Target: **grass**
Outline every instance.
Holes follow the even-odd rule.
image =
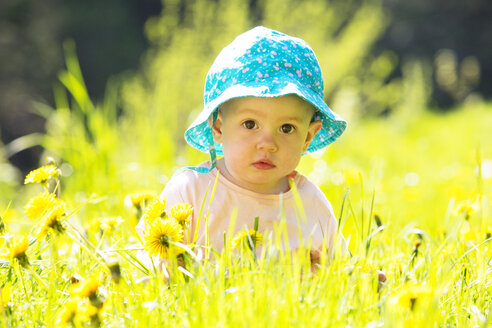
[[[233,249],[233,228],[224,234],[226,248],[220,255],[210,248],[194,248],[185,255],[186,271],[170,260],[168,276],[140,262],[143,246],[134,228],[148,201],[139,206],[125,206],[128,194],[142,190],[158,195],[177,167],[199,163],[209,158],[184,145],[182,130],[200,109],[201,80],[214,56],[231,38],[252,24],[242,1],[215,1],[213,7],[198,0],[192,11],[184,14],[193,28],[169,29],[181,8],[169,6],[161,17],[148,22],[146,29],[154,47],[143,62],[143,72],[118,84],[111,80],[104,101],[95,105],[87,92],[72,44],[65,43],[67,70],[60,73],[61,86],[55,89],[56,109],[38,105],[38,113],[47,119],[46,134],[25,136],[0,149],[0,321],[2,327],[46,327],[70,325],[77,327],[237,326],[408,327],[490,327],[492,318],[492,241],[492,167],[492,104],[471,104],[445,114],[430,113],[424,109],[428,97],[423,69],[416,61],[404,68],[403,79],[386,82],[397,62],[390,52],[373,59],[365,54],[386,24],[382,9],[376,4],[353,7],[332,2],[327,9],[318,1],[303,1],[297,11],[269,0],[261,23],[308,36],[329,79],[325,82],[326,92],[338,101],[332,107],[356,111],[375,105],[374,114],[390,106],[397,112],[395,116],[351,122],[345,134],[326,150],[303,158],[298,170],[322,188],[339,216],[339,228],[347,240],[351,256],[321,257],[321,265],[312,273],[306,252],[282,251],[282,234],[265,235],[257,257],[247,249]],[[37,184],[20,185],[15,177],[16,172],[3,157],[40,143],[59,165],[61,175],[44,187]],[[53,192],[55,186],[65,204],[65,214],[55,218],[60,224],[47,223],[48,211],[28,219],[23,207],[46,188]],[[377,270],[383,270],[388,278],[384,287],[379,284]],[[309,25],[298,24],[308,13],[315,18]],[[37,233],[42,225],[47,226],[47,238]],[[208,203],[200,211],[205,225]],[[15,241],[28,236],[27,243]],[[287,16],[279,8],[289,11]]]
[[[405,125],[386,119],[363,122],[351,128],[343,138],[323,153],[304,158],[300,170],[319,184],[332,202],[336,213],[340,213],[341,230],[348,242],[352,257],[335,256],[331,261],[324,255],[317,271],[312,273],[305,253],[280,252],[277,256],[268,255],[281,245],[282,239],[265,236],[260,257],[253,257],[247,249],[240,251],[231,249],[232,232],[225,235],[227,247],[221,254],[211,251],[211,261],[195,260],[187,254],[186,272],[170,262],[169,278],[141,267],[136,253],[143,248],[133,228],[142,208],[122,206],[129,185],[110,195],[97,195],[78,200],[70,191],[70,177],[62,177],[62,200],[66,200],[68,216],[61,220],[65,229],[59,234],[51,232],[46,239],[36,237],[36,220],[29,221],[22,212],[25,202],[4,205],[0,214],[6,224],[1,243],[3,252],[7,251],[6,241],[12,242],[11,236],[29,235],[29,246],[25,252],[31,264],[23,267],[18,259],[4,258],[0,267],[3,309],[1,319],[3,326],[54,326],[66,322],[77,327],[94,326],[114,327],[129,326],[299,326],[314,325],[318,326],[391,327],[426,326],[486,327],[490,325],[492,300],[491,200],[492,182],[490,170],[485,164],[492,156],[492,141],[487,137],[492,118],[489,107],[475,106],[444,115],[425,113]],[[118,214],[123,220],[103,232],[100,227],[101,218]],[[88,283],[97,277],[86,297],[76,293],[77,280]],[[44,190],[40,185],[29,185],[18,191],[32,195]],[[384,270],[388,279],[384,287],[378,286],[377,270]],[[193,257],[203,258],[209,249],[194,248]]]
[[[144,247],[134,227],[151,200],[139,204],[128,202],[130,193],[145,190],[147,195],[158,194],[176,167],[206,160],[206,156],[172,142],[176,137],[165,129],[149,128],[153,117],[118,115],[116,96],[109,87],[107,99],[100,105],[93,104],[86,92],[78,64],[69,58],[61,80],[70,95],[57,88],[57,109],[39,107],[39,112],[47,118],[47,133],[39,140],[60,165],[50,180],[13,188],[12,181],[0,188],[1,237],[0,242],[1,321],[3,326],[99,326],[110,327],[133,326],[308,326],[398,327],[429,326],[488,327],[491,320],[492,222],[490,214],[492,194],[492,141],[490,134],[492,115],[490,104],[474,104],[443,115],[420,110],[403,118],[398,116],[353,122],[342,138],[325,150],[303,158],[298,170],[322,188],[339,216],[339,228],[347,240],[351,256],[321,256],[321,264],[312,272],[306,251],[284,251],[281,224],[275,234],[262,236],[263,244],[254,257],[247,247],[234,250],[234,229],[224,232],[225,250],[219,254],[209,247],[190,247],[183,257],[187,269],[180,268],[173,256],[168,265],[169,273],[152,270],[158,262],[143,264],[139,255]],[[45,189],[60,195],[65,214],[46,211],[27,215],[24,206]],[[384,286],[378,284],[378,269],[386,272],[387,280]],[[208,203],[198,210],[205,225]],[[46,226],[47,236],[38,233],[41,226]],[[247,238],[256,245],[257,235]],[[29,242],[16,242],[26,235]],[[39,135],[24,139],[31,143]]]

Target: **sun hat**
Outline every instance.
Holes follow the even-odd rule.
[[[219,106],[230,99],[249,96],[258,97],[277,97],[290,94],[295,94],[312,104],[316,109],[314,120],[322,120],[322,127],[308,147],[306,153],[310,153],[325,147],[337,139],[345,130],[347,123],[339,116],[330,109],[324,101],[323,80],[319,63],[311,47],[303,40],[262,26],[258,26],[240,35],[221,51],[212,65],[206,77],[204,92],[204,108],[185,133],[185,139],[189,145],[203,152],[209,152],[212,159],[212,169],[215,165],[216,155],[222,155],[222,145],[214,142],[212,135],[212,126],[209,121],[210,116],[215,123]]]

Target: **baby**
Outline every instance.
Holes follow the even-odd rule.
[[[178,203],[188,203],[194,207],[189,236],[197,235],[197,244],[204,245],[208,229],[209,245],[220,252],[224,246],[224,232],[229,231],[229,225],[232,215],[236,217],[234,233],[253,228],[255,217],[259,217],[258,231],[265,236],[284,220],[290,249],[294,250],[309,242],[312,250],[332,249],[337,232],[337,222],[331,205],[321,190],[304,176],[295,171],[302,155],[324,148],[338,138],[346,128],[346,123],[324,103],[323,81],[319,64],[312,49],[303,40],[263,27],[257,27],[239,36],[221,51],[207,74],[205,88],[203,110],[185,133],[185,140],[194,148],[210,154],[211,160],[194,167],[189,167],[175,174],[166,186],[160,197],[166,198],[166,210]],[[197,219],[203,203],[205,208],[197,231]],[[296,186],[302,205],[299,207],[292,184]],[[142,232],[144,223],[140,222],[136,229]],[[207,229],[204,218],[207,212],[209,216]],[[300,228],[303,240],[298,237]]]

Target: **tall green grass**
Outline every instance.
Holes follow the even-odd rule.
[[[303,252],[282,252],[282,236],[265,236],[265,242],[258,258],[246,249],[239,252],[231,249],[230,234],[226,235],[226,249],[220,254],[212,251],[210,261],[201,260],[207,251],[200,247],[186,263],[186,270],[180,269],[173,260],[168,263],[169,275],[142,272],[134,255],[141,248],[134,238],[135,232],[124,224],[102,235],[98,230],[82,229],[79,224],[82,214],[74,205],[72,214],[64,221],[67,229],[64,233],[45,239],[32,238],[27,254],[32,266],[23,269],[15,260],[2,262],[0,268],[3,309],[1,320],[5,326],[51,326],[60,318],[67,303],[77,298],[73,292],[74,281],[98,277],[99,281],[92,298],[82,299],[74,310],[73,325],[77,327],[92,326],[152,326],[173,325],[189,327],[204,326],[301,326],[309,325],[332,326],[431,326],[486,327],[490,324],[491,290],[491,264],[490,233],[476,225],[481,215],[489,213],[490,206],[484,196],[482,202],[474,207],[462,207],[462,213],[449,214],[447,226],[441,231],[413,228],[383,219],[383,225],[371,224],[373,213],[361,203],[360,212],[351,209],[346,220],[357,220],[360,226],[352,236],[355,245],[351,250],[352,256],[344,256],[338,252],[330,260],[324,252],[317,270],[311,271],[307,254]],[[377,269],[385,270],[388,279],[383,287],[378,284]],[[91,312],[85,309],[95,299],[103,306],[97,311]],[[391,225],[397,233],[394,237],[385,228]],[[118,213],[127,219],[133,210]],[[116,262],[120,270],[113,270]],[[357,206],[349,203],[346,208]]]
[[[282,245],[282,238],[268,235],[258,257],[231,249],[231,232],[226,233],[226,250],[219,255],[211,249],[209,261],[198,260],[207,253],[206,249],[194,250],[197,261],[189,260],[185,272],[171,265],[169,281],[161,274],[142,270],[136,255],[141,246],[133,228],[138,214],[134,209],[122,206],[127,191],[137,191],[142,185],[133,181],[120,180],[104,170],[93,177],[103,180],[75,181],[79,172],[96,172],[108,164],[89,165],[81,170],[74,166],[71,176],[62,176],[61,196],[68,204],[70,216],[66,222],[69,233],[47,239],[36,239],[32,233],[27,253],[33,270],[20,268],[15,261],[2,260],[0,268],[1,285],[5,302],[1,318],[5,326],[52,326],[72,297],[72,281],[96,275],[101,278],[96,296],[104,306],[99,310],[97,320],[88,316],[83,307],[91,303],[87,298],[77,308],[74,326],[159,326],[163,325],[194,326],[301,326],[309,325],[334,326],[433,326],[486,327],[490,325],[492,252],[491,247],[491,218],[492,180],[490,168],[491,146],[488,131],[492,118],[489,105],[475,105],[444,115],[427,113],[419,114],[407,125],[392,118],[366,121],[352,126],[340,140],[325,151],[303,159],[299,169],[320,185],[340,215],[340,229],[348,241],[351,256],[324,257],[316,272],[311,272],[306,253],[280,252],[278,256],[271,256]],[[19,200],[40,192],[42,187],[31,184],[9,208],[4,204],[0,212],[8,233],[3,232],[2,241],[34,230],[36,222],[29,221],[22,212],[25,203]],[[125,221],[112,231],[103,233],[97,225],[97,218],[119,214]],[[94,188],[105,181],[124,188],[118,190],[112,186],[103,186],[97,194],[92,195],[82,188]],[[385,286],[378,286],[377,270],[384,270],[388,279]],[[121,274],[118,283],[109,266],[118,262]],[[90,142],[84,137],[78,142],[74,134],[72,141],[77,145]],[[122,162],[113,166],[120,172],[129,164]],[[98,122],[91,112],[87,112],[87,122]],[[96,146],[93,161],[112,160],[98,157]],[[152,178],[154,171],[138,172]],[[161,185],[157,183],[151,189],[158,193]]]
[[[36,223],[26,218],[23,207],[30,198],[43,190],[37,185],[18,186],[13,179],[1,179],[0,215],[4,229],[0,241],[2,253],[11,237],[31,233],[27,255],[32,269],[20,268],[15,261],[1,260],[0,273],[3,306],[0,318],[4,326],[53,326],[70,300],[73,282],[96,274],[100,279],[96,295],[103,305],[94,319],[83,310],[91,303],[86,297],[76,309],[75,326],[288,326],[416,327],[425,326],[488,327],[491,321],[492,149],[492,105],[470,104],[444,115],[426,111],[425,72],[417,62],[408,64],[403,80],[383,84],[397,60],[388,52],[376,58],[365,57],[368,48],[385,26],[381,7],[367,4],[354,11],[341,2],[330,8],[320,1],[295,2],[299,10],[278,16],[287,6],[274,2],[265,3],[264,24],[291,33],[306,33],[327,72],[327,92],[334,97],[334,108],[357,108],[363,103],[357,90],[361,90],[367,103],[380,104],[374,108],[395,107],[395,116],[359,120],[353,110],[345,112],[351,119],[346,133],[326,150],[303,158],[298,170],[319,185],[333,205],[352,256],[323,257],[317,271],[312,273],[305,253],[284,252],[272,257],[271,253],[282,244],[281,236],[266,236],[258,257],[231,249],[232,231],[225,233],[226,249],[220,254],[204,248],[195,251],[196,261],[190,259],[185,272],[170,264],[170,279],[141,267],[136,254],[142,247],[134,229],[142,211],[123,206],[126,194],[144,189],[159,193],[176,167],[198,163],[209,158],[185,145],[181,136],[185,126],[201,105],[201,81],[214,56],[231,38],[250,25],[241,1],[215,1],[213,6],[198,0],[186,16],[191,28],[178,29],[173,14],[180,7],[170,2],[167,13],[148,22],[147,32],[154,45],[140,74],[122,81],[110,80],[105,100],[95,104],[88,95],[72,44],[66,43],[67,70],[60,74],[61,84],[55,89],[56,108],[38,107],[38,112],[47,119],[47,134],[24,139],[25,144],[41,143],[61,168],[61,197],[67,204],[69,216],[65,223],[69,233],[46,239],[35,238]],[[124,223],[107,233],[99,228],[100,217],[121,216]],[[311,25],[296,24],[307,11],[319,18]],[[377,270],[384,270],[388,279],[385,286],[378,286]],[[217,8],[230,14],[217,17],[216,25],[211,24]],[[202,37],[196,34],[194,28],[204,31]],[[208,252],[210,261],[202,260]],[[376,27],[367,34],[368,26]]]

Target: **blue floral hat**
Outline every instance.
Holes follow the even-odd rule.
[[[214,167],[216,154],[222,156],[222,145],[213,142],[212,129],[208,119],[212,116],[214,123],[220,105],[230,99],[249,96],[258,97],[277,97],[290,94],[295,94],[312,104],[317,110],[313,119],[322,121],[322,127],[308,147],[307,153],[313,152],[327,146],[338,138],[346,128],[347,123],[329,108],[324,101],[323,80],[319,63],[311,47],[301,39],[289,36],[280,32],[259,26],[240,35],[220,52],[207,74],[204,93],[204,107],[202,111],[185,133],[185,140],[193,147],[204,152],[209,152],[212,158],[212,167]]]

